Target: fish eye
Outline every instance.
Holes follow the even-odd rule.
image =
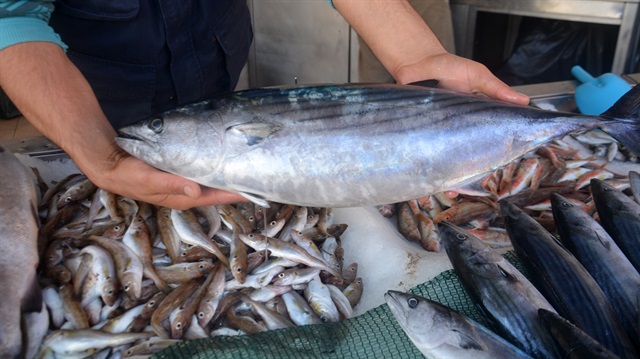
[[[279,278],[284,278],[285,276],[285,274],[283,273],[281,273],[279,274],[278,275]]]
[[[127,285],[124,287],[125,292],[129,291],[130,287],[131,286]]]
[[[199,318],[204,318],[205,313],[203,312],[199,312],[198,315]]]
[[[271,223],[270,221],[270,226],[275,226],[277,222],[276,221],[272,221]]]
[[[321,316],[320,318],[322,322],[326,323],[328,320],[329,319],[325,316]]]
[[[456,233],[456,238],[460,240],[464,240],[466,239],[466,235],[459,233],[457,235]]]
[[[254,238],[254,235],[253,234],[249,234],[248,237],[250,238]]]
[[[415,308],[418,304],[419,303],[418,299],[414,297],[411,297],[407,299],[407,303],[410,308]]]
[[[564,207],[569,208],[567,207],[572,207],[572,204],[568,202],[562,202],[561,206],[562,205]]]
[[[161,133],[163,130],[164,125],[163,120],[162,118],[155,118],[149,122],[148,127],[150,129],[156,133]]]
[[[176,323],[176,329],[181,329],[182,325],[181,323]]]
[[[238,268],[235,270],[239,273],[242,272],[242,268]]]

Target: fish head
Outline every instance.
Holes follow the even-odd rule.
[[[600,211],[606,209],[609,211],[615,211],[624,209],[625,204],[631,204],[632,207],[637,207],[634,201],[623,193],[604,181],[593,177],[590,182],[590,186],[594,201],[599,212]]]
[[[465,267],[470,267],[478,276],[486,271],[490,271],[494,268],[493,264],[502,262],[502,257],[496,252],[491,250],[489,246],[479,239],[467,231],[457,226],[447,222],[440,222],[438,226],[441,242],[452,264],[456,267],[456,263],[460,263]]]
[[[256,233],[250,233],[248,234],[238,234],[241,241],[252,248],[257,251],[267,249],[268,243],[267,237]]]
[[[215,173],[221,158],[220,154],[222,145],[218,145],[218,141],[222,141],[222,136],[218,136],[214,121],[205,118],[205,115],[196,111],[182,108],[159,115],[119,129],[120,136],[115,139],[117,144],[123,149],[135,157],[159,169],[191,179],[198,178]]]
[[[427,299],[415,295],[391,290],[385,294],[385,300],[397,321],[413,342],[419,347],[434,347],[430,341],[435,340],[433,331],[438,329],[439,322],[441,321],[439,314],[430,303]]]
[[[557,221],[561,218],[566,220],[570,217],[574,217],[576,212],[575,207],[573,203],[563,196],[557,193],[552,193],[550,198],[552,207],[553,217]]]
[[[101,289],[101,297],[105,304],[109,306],[113,306],[118,298],[119,293],[118,292],[118,283],[116,278],[112,278],[108,277],[104,283]]]

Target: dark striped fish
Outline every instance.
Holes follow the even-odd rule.
[[[538,315],[547,326],[549,330],[563,352],[562,358],[573,359],[615,359],[620,358],[583,331],[564,318],[555,313],[540,309]]]
[[[640,309],[638,300],[640,299],[640,275],[600,224],[588,214],[565,198],[555,192],[551,197],[553,216],[561,239],[565,247],[572,253],[587,270],[602,289],[618,315],[630,338],[640,338]]]
[[[640,129],[637,114],[640,103],[640,87],[632,90],[602,116],[595,117],[555,112],[509,104],[478,96],[419,86],[350,84],[247,90],[177,109],[124,128],[116,141],[124,150],[158,168],[190,179],[203,185],[238,192],[261,204],[265,198],[272,201],[319,207],[342,207],[372,205],[399,202],[446,190],[470,193],[479,191],[478,181],[486,174],[505,165],[552,140],[572,133],[601,128],[640,154]]]
[[[591,181],[591,188],[596,208],[600,218],[600,222],[602,226],[611,236],[619,247],[636,269],[640,272],[640,205],[618,190],[604,182],[593,178]]]
[[[630,171],[629,173],[629,177],[630,185],[632,192],[636,202],[640,204],[640,172]]]
[[[502,336],[533,357],[538,358],[553,358],[559,356],[553,340],[538,317],[538,309],[543,308],[550,311],[556,312],[549,303],[542,295],[518,270],[499,254],[479,239],[453,224],[444,222],[439,225],[439,229],[442,243],[457,275],[460,279],[465,289],[473,299],[493,321]]]
[[[575,257],[557,242],[554,236],[548,232],[537,222],[513,204],[501,200],[501,209],[507,231],[517,254],[527,268],[538,288],[558,312],[621,358],[635,358],[636,354],[631,342],[610,303],[599,286]]]

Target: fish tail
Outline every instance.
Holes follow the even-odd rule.
[[[609,134],[636,154],[640,154],[640,86],[635,86],[618,100],[614,105],[601,115],[609,120],[602,124],[601,129]],[[610,120],[615,119],[615,121]]]

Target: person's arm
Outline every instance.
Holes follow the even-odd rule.
[[[529,99],[526,95],[518,93],[497,78],[483,65],[477,62],[448,53],[442,46],[427,25],[406,0],[333,0],[333,5],[366,42],[385,67],[399,83],[405,84],[428,79],[437,79],[443,87],[464,92],[482,93],[490,97],[524,105],[528,104]]]
[[[0,50],[0,84],[16,106],[34,127],[59,146],[70,156],[81,171],[99,187],[127,197],[174,208],[186,208],[208,204],[233,202],[243,200],[239,195],[212,189],[202,189],[198,184],[177,176],[160,171],[129,155],[119,148],[114,140],[116,133],[104,115],[87,81],[58,45],[47,42],[24,42]]]
[[[182,209],[201,205],[236,202],[244,199],[239,195],[208,188],[201,188],[198,184],[177,176],[160,171],[131,156],[120,149],[114,141],[116,133],[106,118],[88,82],[66,55],[64,51],[65,46],[47,23],[53,8],[50,1],[12,2],[0,1],[0,37],[0,85],[28,121],[44,135],[58,145],[70,156],[81,171],[98,186],[121,195],[155,204]]]

